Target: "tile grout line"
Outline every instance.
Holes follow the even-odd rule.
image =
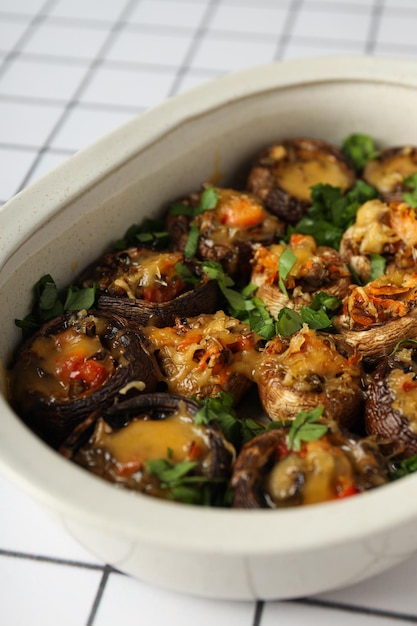
[[[293,29],[295,22],[302,5],[303,0],[292,0],[290,5],[288,8],[288,13],[285,21],[283,25],[282,31],[278,39],[275,53],[273,56],[273,60],[278,60],[282,59],[285,50],[291,38],[291,33]]]
[[[371,20],[367,37],[367,41],[365,43],[365,48],[364,50],[365,54],[374,54],[378,36],[381,19],[384,11],[384,0],[375,0],[374,6],[372,7]]]
[[[85,74],[74,94],[67,102],[62,113],[39,150],[29,169],[18,188],[18,192],[22,190],[26,185],[42,156],[47,150],[52,140],[55,136],[66,120],[69,113],[75,104],[91,78],[93,71],[103,63],[102,55],[108,48],[115,34],[119,31],[122,26],[123,20],[132,11],[134,7],[140,0],[127,0],[125,7],[121,13],[121,17],[113,22],[108,34],[96,56],[90,61]]]
[[[316,598],[299,598],[301,599],[285,602],[308,606],[317,607],[332,610],[338,610],[359,615],[366,615],[388,619],[397,619],[395,620],[411,623],[417,623],[417,615],[405,614],[400,613],[383,609],[379,609],[347,604],[342,602],[334,602],[323,600]]]
[[[106,588],[110,575],[113,571],[110,566],[104,566],[103,572],[91,610],[85,626],[93,626],[95,619],[97,615],[100,604]]]
[[[44,4],[40,10],[29,21],[25,30],[24,31],[3,59],[0,65],[0,78],[7,69],[9,65],[14,59],[20,55],[20,48],[32,35],[33,30],[38,28],[47,18],[45,11],[49,9],[52,5],[56,3],[56,0],[45,0]]]
[[[12,550],[0,549],[0,557],[17,559],[47,563],[72,567],[83,569],[96,570],[100,571],[104,569],[105,565],[73,560],[56,557],[26,553]]]
[[[195,32],[183,61],[177,70],[176,74],[167,97],[172,97],[177,93],[180,83],[190,65],[190,63],[195,55],[207,30],[207,25],[210,21],[218,5],[220,0],[209,0],[209,3],[200,21],[200,23]]]

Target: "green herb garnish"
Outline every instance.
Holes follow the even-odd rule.
[[[145,464],[147,471],[159,480],[161,489],[167,490],[167,498],[189,504],[200,505],[214,505],[221,506],[222,502],[217,492],[219,485],[223,487],[223,499],[227,490],[227,484],[225,479],[217,478],[210,478],[192,473],[199,464],[194,461],[182,461],[178,463],[173,463],[170,459],[172,456],[168,449],[168,459],[160,458],[161,459],[148,460]]]
[[[140,224],[134,224],[129,227],[122,238],[118,240],[114,243],[114,248],[118,250],[123,250],[132,247],[143,246],[154,250],[161,249],[168,247],[170,242],[170,238],[168,233],[165,229],[165,224],[163,220],[159,219],[146,219]]]
[[[385,273],[386,263],[386,259],[382,256],[371,252],[370,257],[370,273],[369,280],[370,282],[374,280]]]
[[[288,237],[294,232],[311,235],[316,241],[318,245],[324,245],[339,249],[341,239],[346,229],[350,227],[355,221],[358,208],[367,201],[378,197],[378,190],[359,179],[350,191],[343,194],[341,189],[327,184],[321,184],[315,185],[311,188],[312,206],[306,214],[295,226],[288,229]]]
[[[375,147],[374,142],[370,136],[359,133],[353,133],[344,140],[342,144],[342,151],[351,162],[357,172],[361,171],[368,161],[372,160],[378,156],[378,152]]]
[[[291,270],[294,266],[296,262],[297,258],[290,248],[286,248],[280,256],[278,266],[279,279],[278,283],[281,290],[285,295],[288,299],[288,293],[286,287],[285,282]]]
[[[323,413],[324,409],[323,407],[317,407],[309,411],[302,411],[297,415],[292,424],[289,431],[287,445],[290,450],[300,451],[302,442],[309,442],[319,440],[328,430],[328,426],[318,422]]]
[[[28,337],[44,323],[51,319],[62,314],[66,311],[73,311],[92,308],[95,300],[95,287],[81,288],[74,286],[70,286],[64,295],[59,293],[56,284],[51,275],[47,274],[40,278],[34,286],[34,302],[31,313],[22,320],[15,319],[15,324],[22,329],[24,338]]]
[[[181,215],[192,218],[197,216],[206,211],[215,209],[217,205],[219,195],[213,186],[208,187],[202,192],[198,206],[191,206],[184,203],[177,202],[172,204],[169,211],[171,215],[177,216]]]
[[[411,339],[407,339],[407,338],[399,341],[394,347],[390,355],[391,356],[395,355],[396,352],[407,344],[412,344],[416,346],[417,346],[417,340]]]
[[[303,326],[303,321],[300,314],[293,310],[287,307],[283,307],[279,312],[277,320],[276,328],[277,334],[287,337],[299,331]]]
[[[392,470],[390,474],[392,479],[395,480],[416,472],[417,472],[417,455],[412,456],[412,457],[402,460],[394,462]]]
[[[409,191],[403,193],[403,197],[404,201],[410,205],[411,207],[416,208],[417,206],[417,173],[414,173],[408,177],[404,181],[404,183],[409,190]]]
[[[224,434],[227,440],[233,444],[236,449],[240,449],[243,444],[251,439],[265,430],[264,426],[251,419],[238,418],[236,412],[233,407],[234,398],[232,394],[221,391],[219,395],[213,398],[205,398],[201,401],[201,408],[196,412],[195,419],[196,424],[208,424],[213,421],[217,422]]]
[[[330,328],[333,324],[334,315],[340,307],[342,303],[340,299],[324,292],[318,292],[315,295],[311,303],[307,306],[301,307],[300,315],[304,323],[307,323],[310,328],[317,330]]]
[[[190,229],[187,241],[184,250],[184,255],[186,259],[190,259],[195,256],[198,248],[199,237],[200,233],[198,226],[195,224],[191,224]]]

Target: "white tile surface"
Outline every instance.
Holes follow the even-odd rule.
[[[104,21],[112,23],[118,20],[129,3],[128,0],[120,0],[116,2],[112,2],[100,0],[56,0],[49,11],[50,16],[64,18],[70,18],[78,20],[99,22]]]
[[[84,91],[80,98],[81,102],[96,104],[105,104],[138,108],[152,106],[160,102],[167,97],[175,76],[174,71],[159,69],[155,72],[147,68],[129,69],[102,66],[98,69]]]
[[[57,121],[63,112],[64,107],[59,105],[41,105],[24,101],[20,102],[0,98],[0,144],[7,144],[21,146],[42,146]]]
[[[27,23],[24,21],[12,21],[9,19],[0,19],[0,50],[6,52],[10,50],[15,47],[20,38],[27,28]]]
[[[0,202],[6,201],[25,182],[31,182],[64,160],[67,156],[148,107],[228,71],[272,61],[279,52],[283,57],[358,54],[366,52],[417,59],[417,0],[258,0],[32,0],[0,0]],[[54,626],[175,625],[284,626],[392,626],[417,621],[417,557],[369,581],[304,602],[237,603],[208,601],[168,592],[104,569],[103,565],[83,549],[40,506],[4,478],[0,476],[0,624],[7,626]],[[19,41],[20,54],[8,56]]]
[[[142,0],[137,6],[130,17],[129,22],[143,25],[166,26],[171,28],[178,27],[182,29],[193,29],[197,27],[202,19],[209,3],[208,0],[197,2],[193,0],[179,0],[175,2],[167,2],[167,0]]]
[[[27,494],[22,491],[16,492],[14,485],[0,475],[0,502],[10,502],[8,507],[2,507],[2,514],[0,518],[0,550],[7,550],[13,552],[24,553],[59,559],[65,559],[69,561],[100,564],[98,560],[80,546],[50,513],[46,511]]]
[[[398,626],[402,623],[399,619],[388,617],[380,617],[376,615],[369,615],[365,613],[350,612],[331,607],[323,607],[311,605],[306,605],[299,603],[286,602],[284,603],[268,603],[264,608],[261,622],[262,626],[277,626],[277,624],[285,624],[285,626],[322,626],[333,626],[343,624],[343,626]]]
[[[258,65],[263,62],[268,62],[273,60],[276,47],[276,42],[272,40],[266,41],[262,39],[250,40],[244,36],[231,38],[226,34],[212,33],[209,35],[205,35],[197,49],[190,66],[195,69],[220,70],[224,72],[232,71],[242,69],[245,67]]]
[[[154,626],[201,626],[212,626],[216,624],[223,626],[252,626],[255,610],[255,602],[218,602],[189,597],[185,598],[181,595],[155,588],[140,582],[118,575],[112,575],[106,587],[95,622],[95,626],[113,626],[118,623],[127,626],[136,626],[141,620],[137,618],[142,614],[152,616],[148,623]]]
[[[0,147],[0,161],[2,165],[2,175],[0,178],[0,202],[4,202],[18,191],[23,180],[24,174],[30,167],[36,155],[37,149],[32,149],[4,148]]]
[[[0,13],[7,13],[32,16],[38,13],[45,4],[45,0],[2,0],[0,6]]]
[[[163,66],[174,67],[180,66],[183,62],[192,41],[192,35],[186,34],[170,34],[169,32],[159,33],[142,29],[126,30],[126,29],[119,32],[113,42],[110,49],[106,54],[106,59],[110,60]]]
[[[209,25],[209,29],[213,30],[249,33],[254,34],[268,34],[275,35],[283,30],[288,13],[288,7],[259,6],[257,5],[239,7],[239,20],[236,20],[236,6],[221,5],[217,7],[213,17]]]
[[[410,15],[406,13],[400,13],[391,10],[386,12],[382,17],[379,28],[378,37],[379,42],[385,43],[416,46],[417,44],[416,39],[415,24],[414,20],[410,19]],[[417,17],[417,3],[415,3],[416,15]]]
[[[75,106],[68,114],[65,124],[58,131],[50,143],[51,147],[66,150],[75,151],[93,142],[112,130],[126,122],[133,117],[133,113],[109,110],[103,110],[92,107]]]
[[[93,28],[87,24],[78,27],[73,24],[65,24],[50,22],[44,22],[37,28],[32,31],[31,36],[20,49],[23,54],[30,55],[56,55],[60,57],[65,57],[77,59],[84,59],[88,60],[92,57],[94,58],[98,53],[109,32],[109,27]]]
[[[59,565],[53,563],[0,556],[0,584],[2,591],[0,613],[2,624],[9,626],[24,626],[28,625],[57,626],[84,626],[87,622],[101,578],[101,572],[76,567]]]
[[[361,11],[355,11],[343,10],[342,4],[337,10],[334,9],[327,11],[323,8],[311,8],[307,7],[304,11],[298,13],[293,30],[292,35],[296,37],[304,37],[314,39],[321,39],[355,41],[366,41],[371,21],[371,10],[361,6]],[[318,7],[324,7],[321,3]]]
[[[36,98],[40,97],[49,99],[66,101],[71,99],[75,93],[77,88],[87,71],[87,66],[80,64],[60,64],[56,61],[38,61],[30,58],[26,59],[21,57],[14,62],[9,64],[2,78],[0,85],[0,95],[15,96],[27,98]]]

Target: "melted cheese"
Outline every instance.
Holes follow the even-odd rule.
[[[409,428],[414,435],[417,435],[417,380],[415,380],[413,372],[404,373],[401,369],[396,368],[391,371],[387,379],[388,387],[393,398],[392,407],[401,413],[407,421]]]
[[[104,358],[100,359],[99,363],[104,366],[108,378],[114,369],[114,362],[110,354],[103,349],[100,339],[97,335],[91,337],[80,332],[75,328],[70,328],[54,335],[36,337],[26,358],[19,360],[13,374],[13,390],[14,397],[23,399],[28,394],[39,394],[50,402],[57,400],[64,400],[70,397],[72,384],[75,378],[74,373],[79,364],[85,362],[99,352],[104,353]]]
[[[368,163],[365,169],[364,174],[366,180],[380,191],[384,193],[390,192],[403,185],[404,179],[410,176],[417,171],[417,162],[416,155],[412,153],[411,148],[405,148],[404,150],[387,158],[373,160]]]
[[[178,412],[168,418],[159,420],[143,419],[132,420],[126,427],[114,432],[107,432],[103,422],[95,436],[94,447],[104,449],[109,452],[119,466],[128,466],[135,462],[138,468],[142,468],[147,461],[162,458],[166,458],[170,449],[170,461],[177,463],[190,458],[192,456],[194,460],[202,461],[209,451],[207,435],[203,427],[196,426],[191,418]]]
[[[274,170],[275,177],[280,188],[290,195],[300,200],[311,201],[311,186],[318,184],[329,184],[335,187],[339,187],[344,191],[349,188],[351,182],[351,178],[344,165],[331,155],[324,154],[320,155],[316,154],[313,158],[302,160],[296,160],[295,162],[279,161]]]
[[[169,279],[176,276],[175,265],[183,259],[182,253],[165,253],[140,250],[137,255],[131,255],[131,264],[127,272],[113,281],[113,285],[118,288],[123,290],[129,298],[134,299],[140,297],[142,292],[149,288],[154,288],[158,289],[163,293],[164,289],[168,287]],[[112,286],[108,286],[111,293]]]

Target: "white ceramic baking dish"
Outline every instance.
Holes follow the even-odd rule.
[[[0,307],[3,330],[0,337],[0,357],[5,368],[21,336],[13,321],[29,311],[31,288],[41,275],[51,272],[60,286],[65,285],[131,224],[157,212],[168,200],[198,188],[201,182],[216,177],[219,185],[238,180],[249,159],[261,148],[282,137],[305,136],[320,138],[338,143],[351,132],[368,132],[380,145],[417,144],[417,63],[403,61],[356,57],[290,61],[229,75],[167,102],[141,116],[81,152],[13,198],[0,210]],[[4,397],[0,398],[0,470],[45,506],[67,530],[93,553],[123,571],[154,584],[202,596],[239,599],[295,597],[328,590],[361,581],[401,561],[417,549],[417,474],[345,501],[279,511],[246,511],[212,510],[156,500],[133,493],[123,492],[68,462],[32,434],[13,413]]]

